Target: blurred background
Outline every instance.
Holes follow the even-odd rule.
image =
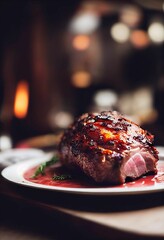
[[[85,112],[109,110],[113,109],[118,110],[155,135],[155,145],[164,145],[164,57],[163,53],[164,33],[164,5],[163,0],[139,0],[127,1],[83,0],[79,1],[73,0],[68,1],[34,0],[18,1],[0,0],[0,7],[0,124],[1,133],[0,140],[1,150],[12,147],[21,146],[27,147],[24,140],[29,139],[29,145],[35,147],[54,144],[58,140],[56,136],[72,122],[74,118]]]

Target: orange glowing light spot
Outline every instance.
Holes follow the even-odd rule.
[[[111,154],[112,152],[112,150],[103,148],[104,147],[98,146],[98,150],[99,148],[103,154]],[[102,163],[106,161],[107,160],[103,160],[102,158]]]
[[[105,163],[106,161],[106,159],[104,155],[102,158],[102,163]]]
[[[74,48],[78,50],[85,50],[89,47],[90,43],[90,38],[88,36],[84,35],[78,35],[76,36],[75,36],[72,43]]]
[[[138,48],[142,48],[148,46],[150,41],[149,42],[149,38],[146,32],[142,30],[135,30],[131,33],[130,37],[130,40],[135,47]]]
[[[72,84],[76,87],[80,88],[84,88],[88,87],[91,83],[91,77],[90,73],[89,73],[85,71],[79,71],[75,73],[72,75]]]
[[[29,90],[28,83],[25,81],[23,80],[19,82],[17,86],[16,91],[14,106],[14,115],[18,118],[24,118],[26,115],[28,110],[29,98]]]
[[[103,128],[101,130],[101,134],[105,136],[106,139],[111,139],[115,137],[115,135],[110,131]]]

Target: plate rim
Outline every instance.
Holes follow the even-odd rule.
[[[141,194],[152,193],[162,191],[164,191],[164,184],[160,185],[159,183],[158,187],[153,185],[154,186],[137,187],[123,188],[119,187],[113,188],[115,187],[109,188],[78,188],[62,187],[56,186],[52,186],[40,184],[28,181],[23,176],[24,172],[30,168],[35,166],[49,159],[54,155],[52,153],[36,158],[31,158],[27,160],[13,164],[4,168],[1,172],[1,174],[4,178],[10,182],[27,187],[35,188],[45,190],[60,192],[67,193],[79,194],[88,195],[124,195]],[[164,163],[164,161],[160,159],[158,163]],[[11,172],[13,175],[12,177],[10,174]]]

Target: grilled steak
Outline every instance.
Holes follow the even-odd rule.
[[[157,173],[156,165],[158,160],[158,153],[153,144],[154,137],[148,132],[143,129],[133,122],[127,119],[122,115],[115,111],[106,111],[99,113],[89,113],[83,115],[72,124],[65,132],[59,145],[59,151],[62,164],[72,169],[80,169],[95,181],[101,183],[119,184],[125,182],[127,178],[135,179],[147,173]]]

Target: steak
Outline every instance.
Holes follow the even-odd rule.
[[[70,169],[76,170],[79,169],[96,182],[99,183],[120,184],[125,182],[128,178],[132,180],[138,178],[143,175],[149,173],[155,174],[157,171],[158,152],[154,146],[153,147],[154,136],[147,131],[143,129],[135,123],[129,120],[117,111],[105,111],[100,113],[88,113],[84,114],[74,121],[74,122],[63,134],[59,147],[59,151],[61,162],[62,164]]]

